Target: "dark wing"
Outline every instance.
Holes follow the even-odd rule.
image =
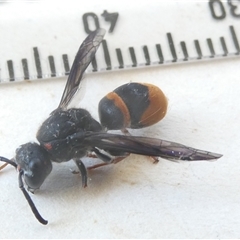
[[[184,160],[188,161],[205,160],[211,160],[220,158],[223,155],[219,154],[210,152],[192,148],[178,143],[163,140],[159,139],[145,137],[129,136],[115,134],[105,133],[86,133],[83,141],[84,145],[94,147],[111,153],[112,151],[115,153],[133,153],[142,155],[153,156],[157,156],[161,157],[165,159],[174,160]]]
[[[89,34],[87,38],[84,40],[79,49],[76,56],[70,71],[70,73],[64,90],[59,106],[57,107],[63,109],[67,107],[67,106],[78,89],[84,72],[94,57],[97,50],[102,41],[103,38],[105,34],[105,30],[103,29],[99,29]]]

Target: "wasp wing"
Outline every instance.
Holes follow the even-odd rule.
[[[72,66],[70,72],[64,91],[58,108],[65,109],[68,105],[76,92],[78,90],[83,74],[90,63],[94,57],[97,50],[102,41],[103,38],[105,34],[105,30],[103,29],[99,29],[89,34],[87,38],[84,40],[79,49],[76,56]]]
[[[119,153],[131,153],[150,156],[157,156],[161,157],[165,159],[174,160],[184,160],[188,161],[205,160],[212,160],[220,158],[223,155],[219,154],[210,152],[192,148],[178,143],[152,138],[146,137],[128,136],[115,134],[105,133],[86,133],[83,141],[85,145],[95,148],[101,149],[110,153],[114,152],[114,157]]]

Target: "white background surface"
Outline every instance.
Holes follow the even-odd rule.
[[[54,164],[53,171],[36,194],[31,195],[39,211],[50,223],[46,226],[42,226],[36,221],[18,187],[17,174],[11,167],[5,168],[0,174],[0,207],[1,225],[0,238],[7,238],[138,238],[236,238],[240,236],[239,221],[240,208],[239,204],[240,192],[239,182],[240,160],[238,148],[240,141],[239,130],[240,108],[239,96],[240,84],[239,58],[178,65],[174,65],[136,70],[95,74],[88,74],[85,78],[85,84],[78,97],[83,99],[77,102],[76,106],[87,108],[97,120],[97,104],[104,95],[118,86],[131,81],[154,83],[164,91],[169,101],[168,115],[159,123],[149,128],[132,132],[133,134],[160,138],[181,143],[197,148],[224,154],[220,160],[213,162],[174,163],[169,161],[162,160],[155,166],[145,157],[133,155],[116,165],[100,168],[89,173],[89,181],[87,189],[82,189],[80,176],[72,174],[69,169],[75,168],[74,163]],[[9,158],[13,157],[15,149],[21,144],[35,139],[35,134],[41,123],[58,104],[67,78],[56,79],[23,83],[5,84],[0,85],[0,145],[1,155]],[[187,8],[182,7],[181,16],[174,14],[170,17],[162,12],[160,17],[156,10],[158,6],[156,2],[149,2],[145,11],[152,14],[152,19],[158,19],[159,23],[152,20],[151,24],[159,24],[158,35],[179,31],[180,25],[188,30],[180,35],[175,34],[176,37],[188,38],[187,33],[194,31],[200,35],[190,39],[201,38],[201,25],[205,26],[203,39],[216,35],[218,40],[220,32],[230,23],[223,23],[222,28],[212,21],[210,14],[195,16],[187,16]],[[130,20],[123,13],[132,11],[133,15],[143,11],[144,2],[136,6],[129,3],[129,9],[119,4],[114,7],[108,2],[104,2],[105,5],[100,7],[99,14],[104,9],[118,11],[122,17],[115,35],[122,33],[120,42],[129,41],[135,46],[133,36],[140,38],[139,46],[155,36],[153,32],[148,32],[149,19],[132,17],[139,23],[128,30],[124,24]],[[60,44],[64,52],[75,52],[85,35],[71,28],[67,28],[67,22],[65,27],[61,25],[62,39],[56,41],[52,40],[57,33],[47,30],[49,39],[28,35],[28,47],[23,45],[23,49],[29,49],[34,46],[42,47],[42,51],[48,51],[46,46],[60,55],[63,51],[58,52]],[[8,59],[15,59],[22,57],[21,48],[18,42],[18,35],[12,33],[11,43],[4,39],[6,50],[11,47],[13,51],[8,51]],[[94,11],[99,7],[88,2],[83,12]],[[83,159],[87,166],[93,164],[93,160]],[[178,23],[186,15],[189,21]],[[133,30],[131,37],[124,33],[125,28],[128,33]],[[137,26],[144,27],[143,35]],[[193,21],[199,22],[197,31]],[[19,42],[23,41],[24,32],[22,32]],[[40,28],[43,21],[38,19]],[[16,20],[8,21],[14,25]],[[168,28],[163,24],[168,22]],[[61,40],[67,38],[66,42]],[[20,53],[16,53],[17,48]]]

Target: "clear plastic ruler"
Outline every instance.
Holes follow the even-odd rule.
[[[240,0],[223,1],[219,0],[199,1],[171,1],[150,1],[128,2],[128,6],[119,2],[104,1],[98,2],[87,1],[83,3],[77,1],[63,2],[59,1],[13,2],[1,2],[0,7],[0,34],[1,38],[0,57],[0,83],[61,77],[68,74],[77,49],[88,33],[99,27],[105,28],[107,33],[101,47],[87,72],[95,72],[125,70],[152,67],[159,67],[169,64],[176,64],[181,63],[188,64],[194,61],[200,62],[204,60],[212,61],[219,59],[240,58]]]

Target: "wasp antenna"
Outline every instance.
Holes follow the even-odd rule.
[[[10,160],[4,157],[0,157],[0,161],[1,161],[6,163],[4,164],[0,167],[0,171],[1,170],[9,164],[16,168],[17,168],[17,164],[12,160]]]
[[[24,187],[24,185],[22,179],[23,172],[21,169],[19,172],[19,187],[22,191],[31,208],[33,213],[39,222],[43,224],[44,225],[45,225],[49,222],[47,220],[43,219],[41,215],[39,213],[37,209],[30,196]]]

